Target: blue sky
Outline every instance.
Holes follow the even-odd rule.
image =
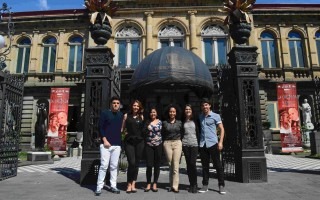
[[[0,0],[1,6],[3,2],[6,2],[11,9],[12,12],[35,11],[44,10],[49,10],[70,9],[80,9],[84,8],[83,3],[84,5],[84,0]],[[256,0],[256,4],[264,4],[266,3],[270,4],[279,3],[285,4],[286,3],[290,4],[291,3],[295,4],[296,3],[301,4],[305,3],[306,4],[320,4],[320,0],[309,0],[305,1],[297,0]]]

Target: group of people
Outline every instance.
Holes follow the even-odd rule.
[[[117,97],[111,97],[111,108],[101,112],[99,128],[101,139],[100,151],[101,159],[95,195],[99,196],[104,185],[104,181],[107,169],[110,168],[110,191],[119,195],[120,191],[117,187],[117,170],[119,158],[121,150],[121,134],[123,131],[125,135],[124,142],[124,148],[128,159],[127,182],[127,193],[137,193],[136,184],[140,161],[145,150],[146,167],[146,185],[144,192],[152,191],[157,193],[158,189],[157,185],[160,172],[160,168],[163,152],[170,170],[168,192],[179,193],[179,167],[181,156],[183,151],[186,160],[187,168],[187,172],[190,184],[188,192],[193,193],[202,192],[208,192],[210,158],[212,159],[217,171],[219,190],[220,194],[226,194],[225,185],[222,165],[220,159],[220,152],[223,148],[224,130],[220,115],[211,111],[211,104],[208,99],[204,99],[201,103],[201,108],[202,112],[199,116],[195,117],[193,111],[193,107],[189,104],[185,105],[182,120],[179,119],[179,107],[175,105],[169,105],[166,114],[166,120],[160,121],[156,107],[151,107],[148,114],[148,119],[144,119],[143,113],[144,109],[142,103],[138,100],[134,100],[130,108],[130,112],[123,115],[120,111],[120,99]],[[199,152],[200,154],[202,169],[202,188],[198,191],[196,160]],[[219,127],[220,137],[216,134]]]

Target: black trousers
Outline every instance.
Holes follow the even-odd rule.
[[[127,178],[127,182],[129,182],[136,181],[137,179],[138,174],[139,166],[140,161],[143,155],[144,146],[144,142],[142,139],[140,142],[136,144],[132,144],[128,142],[125,143],[125,152],[127,157],[128,163]]]
[[[186,161],[187,167],[187,172],[189,180],[190,186],[194,186],[197,185],[197,172],[196,163],[198,152],[198,147],[193,147],[183,146],[182,149],[183,150]]]
[[[149,184],[151,183],[152,173],[152,168],[154,168],[154,183],[157,183],[160,173],[160,168],[162,157],[163,145],[161,144],[157,146],[150,146],[146,144],[146,149],[145,147],[146,153],[146,160],[147,170],[146,172],[147,184]]]
[[[202,184],[204,185],[208,185],[209,181],[209,171],[210,157],[212,158],[215,168],[216,166],[218,180],[218,184],[219,186],[223,186],[225,185],[224,180],[224,173],[220,159],[220,152],[218,149],[218,144],[215,144],[215,145],[209,148],[204,147],[206,146],[200,148],[200,155],[202,166],[202,171],[203,179]]]

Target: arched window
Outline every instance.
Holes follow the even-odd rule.
[[[294,68],[303,68],[304,66],[304,56],[302,40],[300,34],[296,32],[290,32],[289,35],[289,46],[291,62],[291,66]]]
[[[276,68],[276,51],[277,53],[276,43],[273,35],[267,32],[263,32],[261,35],[261,42],[262,52],[263,68]]]
[[[316,41],[317,52],[318,58],[318,62],[320,66],[320,31],[318,31],[318,33],[317,31],[315,35]]]
[[[42,68],[42,72],[45,73],[54,72],[55,68],[56,52],[56,42],[57,44],[56,38],[52,37],[47,37],[43,42],[43,51]]]
[[[115,58],[115,65],[116,65],[121,68],[132,68],[134,69],[139,63],[141,59],[141,33],[135,27],[131,26],[126,26],[119,30],[116,34],[115,43],[116,41]]]
[[[159,31],[158,35],[159,39],[158,48],[166,47],[169,46],[184,47],[184,42],[185,34],[178,26],[174,25],[166,25]]]
[[[227,35],[223,30],[222,28],[216,25],[211,25],[204,27],[205,28],[201,31],[202,41],[202,53],[204,62],[209,66],[213,66],[219,64],[226,64],[227,62]]]
[[[30,54],[30,52],[31,42],[29,38],[22,38],[18,43],[18,56],[17,60],[16,73],[27,73],[29,68]]]
[[[82,65],[83,45],[83,41],[82,37],[78,36],[76,36],[69,39],[69,59],[68,68],[68,72],[78,72],[82,71]]]

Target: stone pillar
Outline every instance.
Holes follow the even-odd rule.
[[[80,184],[96,184],[99,166],[100,166],[100,156],[99,147],[100,143],[99,130],[99,119],[101,110],[108,108],[111,95],[113,94],[112,89],[112,81],[114,76],[114,72],[112,68],[113,64],[113,58],[114,56],[110,48],[102,46],[87,48],[86,50],[85,63],[86,69],[85,73],[86,77],[86,83],[84,119],[83,148],[81,167],[81,171]]]
[[[257,52],[256,54],[257,47],[251,46],[237,46],[232,48],[229,54],[229,61],[234,82],[234,86],[236,93],[236,110],[235,108],[238,134],[240,144],[240,152],[237,152],[238,156],[236,156],[236,175],[240,181],[248,183],[249,182],[267,182],[267,173],[266,160],[264,152],[263,137],[261,121],[259,89],[257,63],[256,61],[257,57]]]
[[[287,68],[291,68],[291,64],[289,52],[288,41],[288,32],[285,24],[279,24],[280,38],[280,43],[281,43],[280,47],[283,48],[279,51],[283,54],[280,57],[280,64],[284,69],[284,77],[285,81],[288,81],[293,80],[292,77],[292,73],[285,70]]]
[[[30,58],[29,73],[40,72],[41,72],[41,69],[39,67],[39,63],[37,58],[39,57],[41,59],[39,55],[40,55],[40,50],[39,43],[41,43],[41,41],[39,41],[39,31],[33,31],[33,40],[32,45],[30,49],[31,50],[30,54]]]
[[[153,12],[145,12],[145,14],[147,18],[146,23],[147,21],[146,28],[147,26],[146,30],[147,34],[146,32],[146,56],[153,52],[152,41],[152,31],[153,27],[152,22],[152,18]]]
[[[66,67],[63,63],[64,57],[66,60],[64,53],[65,55],[66,50],[63,50],[66,41],[65,40],[65,31],[66,30],[62,29],[60,30],[59,31],[59,39],[57,49],[57,53],[58,53],[57,57],[56,68],[56,72],[68,71],[68,64]],[[67,69],[63,69],[64,66]]]
[[[196,36],[196,19],[195,14],[198,12],[194,10],[191,11],[188,11],[188,13],[190,16],[190,22],[189,20],[190,24],[190,48],[193,53],[196,53],[197,47],[197,41],[198,43]]]
[[[309,40],[307,40],[308,44],[306,45],[310,47],[310,56],[311,68],[314,67],[316,67],[320,65],[320,63],[318,63],[317,49],[316,42],[315,44],[314,40],[310,40],[310,38],[314,38],[315,37],[314,33],[316,28],[312,25],[314,24],[306,24],[307,33]]]

